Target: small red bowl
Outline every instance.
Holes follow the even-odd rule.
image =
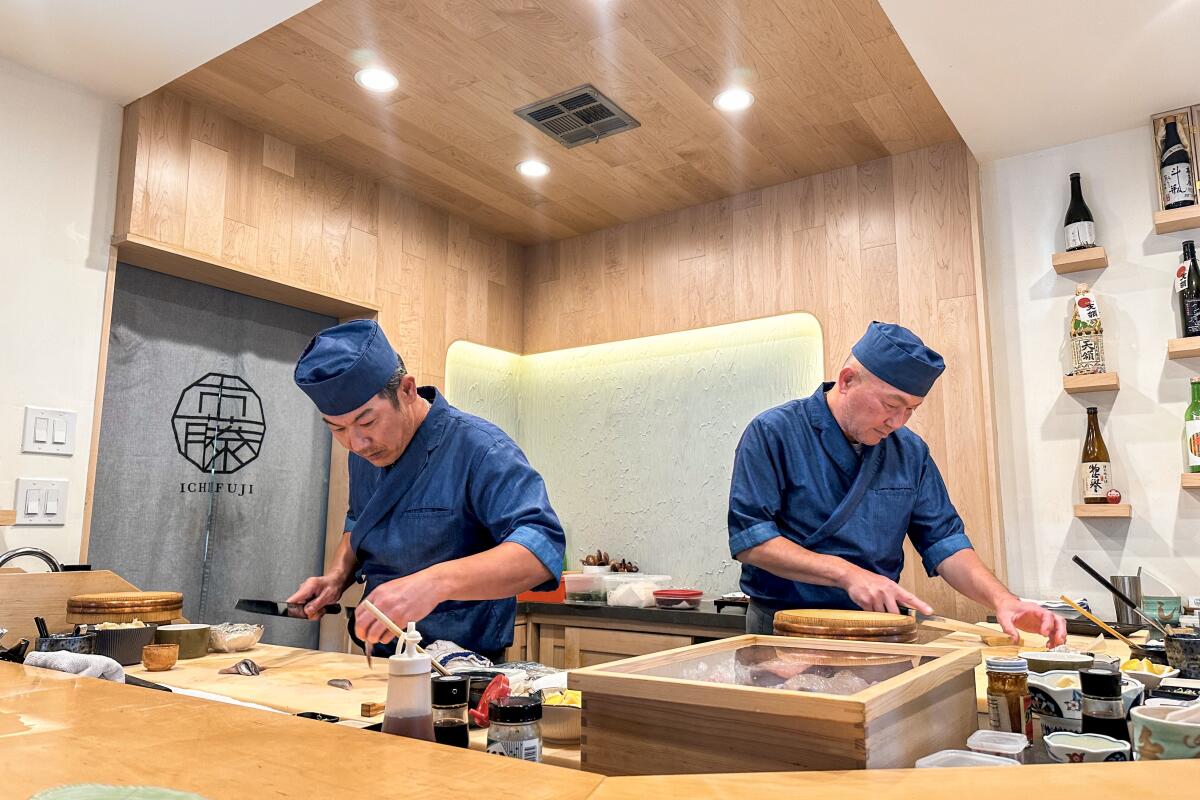
[[[699,590],[689,589],[664,589],[654,591],[653,595],[656,603],[659,608],[675,610],[687,610],[699,608],[703,592]]]

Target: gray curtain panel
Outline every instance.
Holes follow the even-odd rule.
[[[233,610],[238,597],[284,600],[306,576],[320,574],[323,563],[331,438],[313,406],[291,380],[294,363],[311,337],[336,319],[121,264],[116,275],[88,560],[96,567],[113,570],[143,589],[183,591],[185,617],[200,622],[246,621],[266,623],[265,642],[316,648],[319,626],[301,621],[257,617]]]

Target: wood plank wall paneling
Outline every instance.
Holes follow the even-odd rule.
[[[928,443],[980,556],[1003,573],[1003,548],[989,461],[993,452],[990,403],[980,329],[981,287],[977,259],[972,156],[961,143],[949,143],[875,160],[581,236],[527,249],[523,340],[528,353],[649,335],[799,310],[813,312],[823,328],[827,377],[832,377],[867,324],[876,318],[909,326],[946,357],[948,369],[910,424]],[[984,609],[956,595],[945,583],[925,578],[911,549],[903,582],[944,613],[963,619],[981,619]]]
[[[116,235],[133,234],[241,267],[280,282],[380,304],[380,323],[419,381],[443,384],[446,347],[456,339],[464,338],[516,352],[522,351],[522,248],[471,223],[414,200],[369,174],[349,172],[283,140],[243,126],[208,107],[190,102],[174,92],[161,91],[128,105],[122,142]]]

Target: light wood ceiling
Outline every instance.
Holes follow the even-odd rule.
[[[876,0],[325,0],[176,80],[169,87],[243,122],[351,168],[376,173],[415,196],[520,243],[531,243],[567,237],[959,137]],[[512,114],[519,106],[591,82],[639,120],[641,128],[567,150]],[[400,89],[383,96],[365,92],[352,79],[359,66],[380,63],[399,77]],[[751,89],[758,102],[737,116],[715,110],[711,98],[733,83]],[[523,178],[513,168],[518,161],[532,157],[546,161],[553,171],[543,179]]]

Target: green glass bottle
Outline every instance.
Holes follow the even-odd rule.
[[[1184,419],[1184,435],[1186,455],[1186,471],[1190,473],[1200,473],[1200,377],[1191,377],[1191,402],[1185,412]]]

